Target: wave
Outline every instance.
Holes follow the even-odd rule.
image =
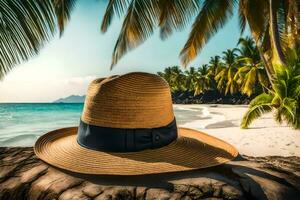
[[[213,124],[221,122],[225,120],[225,116],[219,113],[213,112],[210,111],[210,106],[196,105],[176,105],[175,110],[175,114],[177,109],[178,110],[184,110],[185,113],[182,114],[185,116],[185,119],[181,121],[180,126],[189,128],[198,129],[204,129],[208,128],[211,124]]]

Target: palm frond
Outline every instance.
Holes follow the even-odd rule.
[[[226,95],[232,92],[231,91],[232,80],[228,80],[226,84],[225,92],[225,96]]]
[[[255,40],[261,39],[263,35],[264,34],[268,24],[268,16],[267,14],[268,2],[264,0],[240,0],[239,9],[241,10],[238,12],[243,13],[243,14],[247,20],[248,23]]]
[[[173,1],[165,0],[159,0],[160,16],[159,18],[160,36],[163,39],[165,39],[172,34],[173,30],[181,30],[187,26],[190,22],[190,21],[198,11],[200,7],[199,2],[198,0],[171,0]]]
[[[224,86],[226,89],[226,85],[225,85],[227,80],[227,78],[228,68],[222,66],[222,67],[219,68],[218,72],[215,77],[215,81],[217,82],[217,87],[219,91],[223,91],[224,90]]]
[[[296,116],[297,101],[295,99],[291,98],[287,98],[289,97],[285,98],[284,99],[282,103],[282,107],[284,108],[284,117],[289,124],[293,124],[295,122]]]
[[[280,107],[277,108],[274,114],[275,120],[280,123],[282,123],[284,119],[287,123],[288,124],[293,126],[295,124],[297,115],[296,111],[297,109],[296,105],[297,103],[295,99],[289,98],[284,98],[283,101],[280,102]]]
[[[123,15],[128,7],[129,3],[129,0],[109,0],[104,16],[102,22],[101,26],[101,30],[102,32],[106,32],[107,31],[109,26],[111,25],[113,18],[115,15],[119,16],[119,17]]]
[[[288,14],[287,2],[282,1],[277,4],[279,4],[278,7],[279,7],[277,11],[278,28],[280,40],[280,43],[283,49],[287,49],[289,45],[289,29],[286,22],[287,22]]]
[[[44,45],[48,41],[53,37],[58,27],[61,35],[62,34],[67,21],[69,20],[71,10],[74,6],[75,0],[29,0],[25,1],[15,0],[0,0],[0,79],[2,79],[12,68],[21,63],[38,54],[39,51]]]
[[[255,85],[257,81],[257,79],[256,74],[257,76],[256,68],[252,68],[247,74],[245,78],[245,82],[243,87],[242,90],[243,93],[249,95],[247,96],[251,96],[253,92]]]
[[[272,111],[272,108],[271,104],[273,97],[273,96],[269,94],[263,93],[252,100],[249,106],[249,108],[247,112],[244,115],[241,123],[241,127],[244,128],[248,128],[251,123],[265,113]]]
[[[38,54],[39,50],[43,47],[43,45],[53,37],[57,27],[57,23],[64,21],[68,18],[68,14],[63,14],[64,12],[69,13],[71,6],[70,5],[72,1],[67,1],[70,3],[65,5],[63,10],[58,4],[54,5],[53,0],[29,0],[25,1],[15,0],[0,0],[0,75],[0,79],[4,77],[12,68],[33,56]],[[62,32],[63,30],[62,25],[66,25],[61,23],[60,26]],[[57,16],[58,12],[62,15]]]
[[[180,53],[181,61],[184,66],[187,66],[190,61],[194,59],[204,46],[209,40],[219,29],[223,27],[228,20],[233,14],[233,9],[236,1],[228,0],[217,1],[213,0],[205,0],[201,9],[193,24],[189,37],[183,48]]]
[[[267,76],[265,68],[259,68],[258,71],[257,76],[259,84],[264,88],[267,89],[269,88],[269,84],[270,84],[269,80]]]
[[[276,109],[274,113],[275,122],[276,120],[280,125],[283,121],[283,116],[282,107],[280,107]]]
[[[65,27],[67,23],[70,19],[71,12],[74,7],[76,0],[52,0],[54,5],[55,12],[57,17],[57,23],[59,28],[60,34],[61,35],[63,34]],[[42,0],[37,0],[40,1]]]
[[[239,5],[238,14],[239,12],[238,18],[239,16],[239,24],[241,36],[244,32],[246,27],[247,21],[247,20],[244,14],[243,5],[241,2]]]
[[[250,70],[250,67],[248,66],[243,66],[241,67],[240,67],[234,75],[233,79],[238,83],[241,84],[243,82],[244,82],[245,77],[246,73]]]
[[[149,37],[153,32],[158,23],[159,13],[158,0],[132,0],[128,7],[128,9],[118,38],[113,52],[111,69],[125,53],[139,45]]]

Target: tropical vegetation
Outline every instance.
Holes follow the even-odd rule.
[[[300,51],[293,50],[289,52],[289,56],[287,58],[287,65],[279,65],[275,67],[275,74],[273,83],[273,87],[267,92],[262,93],[252,100],[249,106],[249,110],[245,114],[242,121],[241,128],[247,128],[251,122],[255,119],[259,117],[264,113],[274,111],[275,120],[281,123],[284,121],[288,124],[296,129],[300,129],[300,59],[299,55]]]
[[[181,30],[192,23],[191,31],[185,44],[180,53],[182,64],[185,66],[197,56],[213,35],[219,31],[233,16],[235,10],[238,11],[240,29],[243,34],[247,24],[259,50],[260,57],[266,68],[270,76],[274,73],[272,62],[285,63],[285,51],[287,47],[293,47],[297,45],[299,40],[299,36],[298,32],[299,26],[299,0],[192,0],[176,0],[172,1],[164,0],[128,0],[122,1],[114,0],[110,0],[101,27],[102,31],[106,32],[114,16],[124,16],[123,25],[116,43],[112,60],[112,65],[116,64],[117,62],[125,53],[139,45],[152,35],[155,29],[159,28],[162,40],[171,35],[174,31]]]
[[[234,49],[223,53],[222,59],[225,63],[216,69],[217,73],[214,78],[217,83],[217,88],[227,93],[233,93],[239,90],[249,95],[253,93],[254,89],[253,84],[257,83],[254,78],[255,76],[265,91],[268,87],[268,83],[272,87],[265,94],[278,93],[279,82],[284,85],[282,78],[287,82],[294,81],[290,74],[298,74],[292,69],[290,73],[290,63],[288,56],[289,52],[298,48],[300,39],[299,33],[300,27],[299,14],[300,0],[201,0],[176,0],[172,1],[164,0],[130,0],[121,2],[115,0],[111,0],[107,8],[102,25],[102,31],[105,32],[111,23],[111,19],[115,15],[121,16],[125,15],[122,27],[114,49],[112,61],[113,67],[123,55],[129,51],[142,43],[153,34],[154,30],[158,27],[162,40],[171,35],[174,31],[181,30],[193,21],[192,27],[190,33],[186,42],[180,53],[181,62],[183,66],[187,66],[201,51],[210,38],[222,28],[234,14],[235,9],[238,9],[239,23],[242,34],[248,24],[248,26],[258,52],[259,60],[255,59],[242,58],[237,62],[243,62],[244,66],[242,67],[234,61],[236,56]],[[283,109],[287,100],[284,100],[282,95],[276,105],[272,107],[276,112],[275,118],[281,122],[283,117],[290,124],[291,122],[285,113],[287,108]],[[242,125],[245,129],[249,124],[244,121],[252,122],[251,120],[260,116],[256,114],[251,118],[244,117]],[[202,76],[197,92],[201,92],[206,85],[206,78]],[[287,69],[286,76],[283,75],[278,68]],[[300,114],[295,111],[293,119],[298,119]],[[255,98],[250,106],[250,112],[253,104],[257,103]],[[274,95],[274,99],[278,99],[278,95]],[[296,88],[286,88],[286,90],[291,90]],[[292,97],[297,101],[297,95]],[[286,83],[286,87],[292,87]],[[263,111],[261,108],[257,113]],[[293,127],[298,128],[297,124]],[[244,54],[249,50],[245,50]]]
[[[162,76],[169,84],[173,92],[183,92],[187,91],[191,92],[196,96],[204,93],[209,90],[217,90],[225,95],[230,94],[242,93],[250,97],[254,94],[259,94],[264,91],[268,91],[270,87],[270,83],[268,81],[266,71],[258,55],[258,50],[250,37],[240,38],[238,45],[239,48],[229,49],[223,52],[222,55],[218,55],[211,57],[208,64],[204,64],[197,68],[191,67],[187,70],[183,70],[178,66],[166,67],[163,72],[158,72],[158,75]]]
[[[249,110],[245,113],[241,123],[241,128],[248,128],[253,121],[265,113],[273,111],[275,120],[280,123],[285,122],[296,129],[300,129],[300,50],[289,50],[287,58],[287,65],[276,65],[274,77],[272,83],[268,82],[266,71],[260,59],[255,59],[258,50],[253,45],[252,38],[241,38],[239,44],[239,48],[225,50],[222,56],[217,56],[211,57],[209,64],[204,64],[198,68],[192,67],[184,71],[178,66],[166,67],[163,72],[157,73],[169,83],[172,92],[177,93],[192,92],[195,96],[204,94],[208,91],[217,91],[225,95],[229,94],[234,95],[241,93],[253,98],[249,105]],[[251,54],[245,52],[246,47],[254,49]]]

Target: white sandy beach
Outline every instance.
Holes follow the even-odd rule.
[[[247,106],[241,105],[242,106],[236,105],[174,105],[174,107],[178,109],[189,110],[194,114],[196,120],[201,114],[201,119],[181,124],[180,126],[185,127],[194,128],[222,139],[234,145],[240,152],[238,153],[253,156],[267,156],[271,155],[286,156],[300,156],[300,131],[292,129],[284,124],[280,125],[273,120],[271,113],[265,115],[261,118],[253,122],[249,129],[241,129],[239,126],[241,119],[247,108]]]

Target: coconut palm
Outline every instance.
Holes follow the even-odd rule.
[[[234,80],[239,84],[240,90],[241,92],[250,96],[255,92],[262,89],[261,86],[265,88],[269,87],[269,83],[265,69],[259,55],[259,52],[252,38],[248,37],[244,38],[240,38],[239,42],[237,43],[240,45],[238,51],[240,52],[240,56],[237,60],[238,65],[240,66],[238,70],[234,76]]]
[[[162,77],[169,83],[170,87],[173,92],[184,91],[185,89],[186,76],[180,68],[181,67],[175,66],[171,66],[173,67],[168,67],[164,69],[164,72],[158,72],[158,75]]]
[[[185,70],[186,79],[185,77],[186,81],[186,85],[185,83],[186,86],[184,86],[188,89],[186,90],[193,91],[194,91],[194,83],[195,83],[198,76],[198,73],[196,69],[194,68],[196,67],[190,67],[190,69],[186,71]]]
[[[183,72],[180,68],[179,66],[174,66],[170,69],[172,70],[171,82],[173,87],[173,91],[177,92],[178,91],[183,91],[187,89],[184,87],[185,83],[185,76]]]
[[[280,65],[276,67],[276,71],[274,81],[273,89],[268,93],[263,93],[251,101],[248,111],[245,114],[242,120],[241,125],[242,128],[247,128],[254,120],[258,118],[263,114],[269,112],[274,111],[275,120],[281,123],[284,121],[298,130],[300,127],[300,64],[300,60],[295,52],[292,60],[285,66]]]
[[[0,79],[4,77],[12,68],[33,56],[38,54],[39,50],[44,46],[45,42],[49,41],[53,36],[57,29],[59,29],[61,35],[70,16],[70,12],[73,7],[75,0],[28,0],[24,1],[16,0],[0,0]]]
[[[236,73],[238,69],[236,64],[237,53],[236,55],[237,49],[227,49],[229,50],[223,52],[223,56],[222,58],[224,65],[220,67],[216,76],[215,75],[215,79],[217,83],[217,87],[220,91],[224,91],[225,95],[229,93],[233,94],[237,92],[238,90],[238,85],[235,79],[234,80],[235,73]]]
[[[170,84],[172,79],[172,68],[170,67],[168,67],[164,69],[164,72],[158,72],[158,75],[162,77]]]
[[[259,52],[257,46],[256,47],[254,40],[250,37],[248,36],[244,38],[240,38],[237,45],[239,45],[239,48],[236,50],[239,51],[241,57],[247,57],[251,58],[256,62],[261,62],[260,55],[259,57]]]
[[[158,72],[157,74],[166,80],[166,83],[167,81],[169,85],[172,91],[173,91],[172,87],[173,89],[172,75],[173,77],[172,67],[166,67],[163,72]]]
[[[210,58],[209,65],[209,74],[211,81],[211,88],[215,90],[217,89],[217,84],[215,78],[216,76],[222,69],[223,64],[220,56],[216,55],[218,56],[214,56]]]
[[[255,63],[253,59],[251,58],[245,57],[240,59],[237,61],[241,64],[234,76],[234,80],[239,86],[242,93],[247,95],[250,96],[254,93],[261,91],[262,87],[267,88],[269,83],[265,69],[262,62]]]
[[[102,24],[102,31],[106,31],[112,20],[113,15],[125,15],[122,27],[113,53],[112,66],[128,51],[138,46],[153,34],[155,28],[159,26],[162,38],[166,38],[175,30],[180,30],[186,27],[193,18],[194,20],[193,25],[187,41],[180,54],[182,63],[185,66],[198,55],[213,35],[225,25],[232,17],[234,12],[234,8],[238,6],[238,11],[241,33],[245,30],[246,24],[248,24],[252,35],[259,49],[259,53],[270,79],[274,71],[269,58],[272,54],[273,58],[278,57],[279,62],[284,64],[283,43],[284,36],[293,35],[292,39],[295,41],[298,36],[297,32],[299,28],[299,13],[298,8],[300,3],[296,0],[224,0],[220,1],[206,0],[201,1],[197,0],[175,0],[171,1],[165,0],[130,0],[124,1],[110,0]],[[294,23],[290,23],[291,19]]]
[[[214,56],[210,58],[209,65],[209,71],[211,72],[209,72],[213,77],[216,76],[217,72],[218,74],[218,70],[222,64],[220,56]]]
[[[209,69],[207,64],[203,64],[198,70],[198,75],[194,83],[194,96],[198,95],[204,92],[209,89],[210,89],[211,84],[211,80],[209,74]]]

